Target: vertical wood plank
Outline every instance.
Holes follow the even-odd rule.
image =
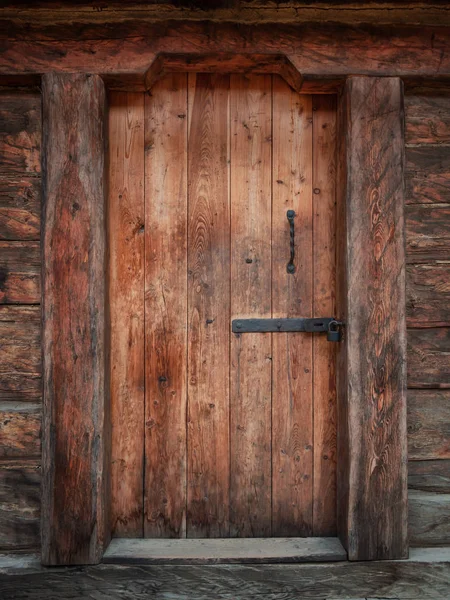
[[[109,485],[107,464],[109,459],[107,448],[108,399],[105,387],[106,344],[105,337],[105,225],[104,213],[105,193],[104,177],[105,111],[105,92],[102,79],[96,75],[47,73],[42,79],[44,137],[43,142],[44,187],[43,242],[43,354],[44,404],[43,445],[42,536],[42,557],[44,564],[53,565],[94,563],[99,561],[108,536],[109,523],[106,496]]]
[[[229,75],[189,74],[188,204],[188,486],[187,537],[226,537],[229,533],[229,351],[230,335],[230,236],[228,115],[229,111]]]
[[[273,317],[312,317],[312,98],[308,95],[299,95],[292,91],[283,80],[274,76],[273,99],[273,206],[272,287]],[[273,496],[273,536],[312,536],[313,506],[312,502],[313,474],[312,334],[273,334],[272,444]],[[286,214],[288,209],[295,209],[295,274],[288,274],[286,268],[289,257],[290,244],[289,225]]]
[[[112,92],[109,97],[109,181],[108,236],[110,258],[109,287],[111,334],[110,376],[111,384],[111,513],[112,535],[122,537],[141,537],[143,532],[143,475],[144,453],[144,95],[140,93]]]
[[[146,229],[145,274],[146,368],[146,432],[145,515],[144,528],[146,537],[184,537],[186,533],[186,406],[187,398],[186,375],[187,345],[187,79],[185,74],[172,74],[157,84],[146,98],[145,164]]]
[[[231,77],[231,300],[231,318],[270,317],[271,313],[271,134],[271,76],[236,76]],[[231,424],[230,429],[231,450],[230,507],[230,535],[240,537],[262,537],[271,535],[271,334],[233,334],[231,342],[230,397]]]
[[[314,279],[313,290],[314,317],[335,316],[336,306],[335,297],[336,263],[335,230],[336,225],[335,208],[335,198],[336,178],[335,171],[336,155],[336,105],[334,96],[315,95],[313,102],[313,249],[312,257]],[[313,536],[336,536],[336,384],[335,380],[336,370],[335,358],[336,344],[328,342],[326,336],[321,335],[313,337],[313,360],[314,366],[313,387],[314,409],[314,449]]]
[[[341,474],[340,504],[346,511],[343,523],[347,522],[348,553],[351,560],[390,559],[406,557],[407,553],[407,462],[406,431],[406,363],[404,212],[403,174],[404,169],[403,92],[402,81],[397,78],[353,77],[347,81],[345,88],[346,170],[346,210],[347,244],[345,258],[348,283],[346,296],[347,310],[346,342],[348,367],[345,395],[339,402],[348,405],[348,469]]]

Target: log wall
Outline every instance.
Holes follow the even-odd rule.
[[[408,363],[408,437],[409,459],[409,532],[411,546],[431,546],[450,545],[450,225],[450,88],[423,89],[416,87],[405,94],[406,169],[407,286]]]
[[[417,87],[407,89],[405,100],[406,128],[407,306],[408,332],[408,412],[410,535],[411,545],[450,545],[450,216],[450,89],[423,90]],[[36,549],[39,544],[41,370],[40,349],[40,163],[41,111],[39,91],[3,89],[0,93],[0,435],[0,551]]]
[[[41,140],[41,102],[39,91],[0,89],[0,440],[0,551],[11,550],[28,551],[39,547],[41,393],[40,258],[40,224],[41,180],[40,150]]]

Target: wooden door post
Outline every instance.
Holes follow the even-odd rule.
[[[43,358],[44,400],[42,520],[42,561],[46,565],[86,564],[99,562],[108,536],[106,500],[107,472],[107,402],[105,382],[105,249],[104,196],[105,90],[101,78],[95,75],[50,73],[43,76],[43,164],[44,186],[43,229]]]
[[[339,297],[341,316],[346,323],[345,342],[341,347],[338,365],[338,528],[351,560],[393,559],[407,557],[407,449],[406,426],[406,334],[405,311],[404,195],[403,188],[404,156],[403,87],[400,78],[352,77],[345,84],[340,103],[340,149],[338,163],[341,195],[338,238],[339,262],[344,271],[340,284]]]

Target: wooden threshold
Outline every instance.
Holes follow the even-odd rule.
[[[220,538],[216,539],[113,539],[103,557],[103,562],[110,564],[168,564],[202,564],[233,563],[247,564],[270,563],[288,563],[331,562],[347,560],[347,555],[340,541],[336,538]]]

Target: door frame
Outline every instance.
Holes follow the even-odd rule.
[[[254,73],[278,73],[299,93],[338,93],[337,216],[337,292],[338,318],[345,323],[344,335],[338,351],[337,374],[337,498],[338,534],[351,560],[399,559],[407,557],[406,358],[403,83],[398,77],[351,76],[341,80],[322,78],[305,83],[293,62],[286,55],[255,55],[237,50],[226,54],[192,54],[186,39],[186,52],[158,54],[146,71],[131,79],[103,78],[97,74],[48,73],[43,76],[43,265],[42,270],[44,415],[43,424],[42,560],[45,565],[92,564],[100,562],[110,539],[109,494],[110,419],[109,412],[108,357],[106,187],[106,87],[132,91],[148,90],[159,77],[171,70]]]

